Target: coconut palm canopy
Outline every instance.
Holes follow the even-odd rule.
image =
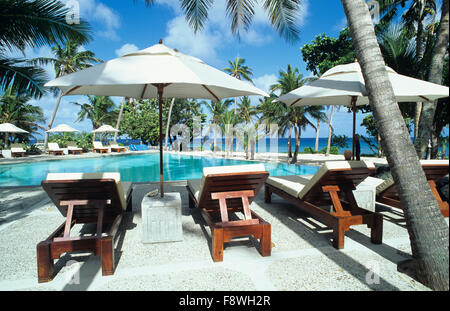
[[[64,95],[82,95],[87,94],[96,95],[119,96],[133,98],[156,98],[159,93],[155,84],[167,84],[164,89],[163,96],[169,98],[188,98],[207,99],[218,101],[224,98],[252,95],[270,96],[249,83],[237,79],[221,71],[206,64],[197,58],[183,54],[162,44],[156,44],[146,49],[140,50],[106,62],[53,80],[44,85],[50,87],[58,87],[62,90]]]
[[[17,133],[29,133],[29,132],[18,127],[10,123],[4,123],[0,124],[0,132]]]
[[[355,62],[350,64],[340,65],[334,67],[323,74],[321,78],[312,82],[276,99],[289,105],[337,105],[352,106],[351,98],[356,97],[356,106],[369,105],[369,99],[364,80],[359,63]],[[440,98],[449,96],[449,88],[444,86],[398,74],[393,69],[386,67],[396,98],[397,102],[414,102],[433,101]]]
[[[109,125],[102,125],[102,126],[92,131],[94,133],[111,132],[119,132],[118,130]]]
[[[78,130],[73,128],[68,125],[64,124],[61,124],[51,129],[46,131],[47,132],[51,133],[58,132],[78,132]]]

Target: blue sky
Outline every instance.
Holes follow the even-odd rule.
[[[246,59],[246,64],[253,69],[253,80],[256,86],[267,91],[270,85],[276,82],[279,71],[286,68],[288,64],[296,66],[305,77],[312,75],[305,68],[300,50],[303,45],[311,42],[317,34],[324,33],[335,37],[346,24],[345,15],[340,1],[321,0],[323,1],[303,0],[303,5],[298,17],[298,25],[300,32],[300,39],[294,43],[288,43],[273,30],[268,21],[267,15],[260,4],[256,7],[254,20],[248,32],[242,33],[240,41],[231,33],[230,20],[225,14],[225,0],[215,0],[214,6],[209,13],[209,19],[202,32],[195,34],[188,25],[180,8],[178,0],[157,0],[155,5],[146,7],[143,0],[78,0],[81,16],[91,24],[94,40],[84,47],[94,52],[97,57],[107,61],[131,51],[148,47],[163,39],[164,44],[180,51],[200,58],[210,65],[220,69],[228,66],[228,61],[238,56]],[[72,102],[86,102],[86,96],[69,96],[62,99],[54,125],[66,123],[80,130],[88,131],[93,130],[89,121],[74,123],[78,109]],[[345,107],[335,114],[333,122],[335,133],[351,136],[352,126],[352,117]],[[57,97],[48,95],[34,103],[42,107],[49,121]],[[26,57],[51,56],[51,50],[48,46],[38,49],[26,51]],[[357,132],[365,134],[364,128],[359,127],[363,117],[360,113],[357,117]],[[302,133],[302,137],[313,137],[316,133],[311,127]],[[320,130],[320,136],[325,138],[328,134],[327,126],[323,124]],[[54,78],[53,69],[50,65],[47,69],[50,78]],[[118,104],[121,98],[113,98]]]

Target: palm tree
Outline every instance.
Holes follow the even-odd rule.
[[[245,80],[253,83],[252,78],[251,80],[252,71],[249,66],[244,65],[245,61],[245,59],[238,57],[236,57],[234,61],[228,61],[230,66],[231,67],[225,68],[222,70],[228,73],[232,76],[240,80]],[[234,112],[237,113],[237,98],[235,98],[234,101]]]
[[[244,149],[246,153],[247,160],[250,156],[250,152],[253,156],[256,139],[255,133],[253,131],[255,124],[252,124],[253,118],[257,113],[256,107],[252,106],[250,100],[248,96],[244,96],[241,101],[238,107],[238,118],[239,122],[245,123],[247,130],[249,129],[249,126],[253,128],[249,131],[244,132]]]
[[[226,156],[230,156],[232,152],[233,148],[233,141],[234,143],[233,137],[234,137],[233,133],[234,127],[239,121],[239,119],[237,115],[232,111],[227,110],[218,117],[219,125],[222,131],[222,133],[225,133],[225,150]]]
[[[79,24],[68,24],[66,21],[66,16],[69,12],[61,1],[51,0],[31,0],[27,1],[17,0],[2,0],[0,3],[0,31],[0,88],[4,90],[12,86],[17,95],[26,93],[38,98],[42,96],[45,91],[42,86],[45,80],[44,71],[36,67],[26,64],[26,60],[21,58],[9,58],[5,56],[7,50],[11,51],[15,49],[23,51],[28,47],[40,47],[44,45],[60,44],[66,40],[73,39],[85,44],[90,38],[89,33],[89,27],[87,23],[81,20]]]
[[[228,109],[231,104],[231,100],[223,100],[225,101],[213,102],[202,102],[204,103],[211,114],[211,118],[210,122],[215,126],[214,130],[214,134],[213,151],[216,152],[217,150],[217,130],[218,126],[220,129],[220,118]]]
[[[424,54],[425,24],[425,20],[428,15],[433,15],[433,20],[436,15],[436,4],[435,0],[415,0],[411,1],[408,1],[410,5],[408,9],[402,14],[402,19],[404,22],[407,32],[415,35],[416,41],[415,52],[416,62],[415,60],[416,68],[415,66],[416,75],[419,79],[423,79],[422,73],[424,67],[422,60]],[[385,13],[384,19],[390,21],[397,15],[399,7],[405,7],[407,1],[403,0],[379,0],[381,12]],[[416,104],[415,117],[415,124],[414,139],[417,139],[418,131],[423,103],[419,102]]]
[[[303,75],[299,73],[297,66],[292,69],[291,65],[287,65],[287,71],[281,70],[280,69],[278,82],[270,87],[270,91],[273,92],[280,91],[280,96],[300,87],[312,80],[312,78],[303,78]],[[280,128],[282,129],[281,132],[285,132],[285,127],[288,131],[288,157],[291,158],[292,156],[291,146],[292,134],[292,128],[294,128],[294,136],[299,134],[300,132],[298,128],[296,128],[298,125],[296,120],[302,119],[295,114],[302,113],[303,109],[297,109],[296,111],[294,107],[289,107],[282,103],[277,103],[280,105],[280,109],[278,113],[279,120],[278,120]],[[297,136],[296,140],[296,148],[298,149],[299,140]],[[292,160],[296,163],[296,158]]]
[[[88,95],[89,103],[79,104],[81,103],[73,103],[81,107],[77,117],[76,122],[83,121],[88,118],[91,122],[94,130],[104,124],[112,125],[117,118],[118,111],[117,111],[115,103],[107,96],[92,96]],[[93,135],[93,142],[95,139],[95,135]]]
[[[41,107],[35,106],[28,103],[28,101],[32,99],[31,95],[16,95],[14,91],[10,86],[0,97],[0,123],[11,123],[31,133],[35,132],[39,128],[44,129],[39,123],[46,121]],[[31,135],[29,134],[15,134],[16,138],[23,139]],[[4,132],[5,147],[9,139],[9,134]]]
[[[421,166],[400,111],[396,103],[394,94],[377,41],[373,25],[367,5],[364,1],[356,0],[341,0],[346,14],[357,57],[361,67],[369,97],[372,110],[392,174],[397,186],[401,203],[405,213],[405,217],[418,279],[426,285],[434,289],[449,290],[449,256],[448,251],[449,237],[448,239],[449,229],[434,198]]]
[[[445,57],[449,42],[449,0],[442,0],[441,18],[437,32],[437,36],[436,41],[432,50],[431,63],[429,74],[428,81],[438,84],[442,83],[444,64]],[[416,150],[420,158],[422,158],[425,152],[428,138],[431,136],[431,131],[437,105],[436,102],[432,103],[424,102],[422,109],[422,119],[419,125],[418,137],[415,143]]]
[[[94,53],[88,50],[80,51],[81,44],[79,41],[69,40],[64,42],[64,46],[58,44],[53,47],[52,51],[55,56],[54,58],[48,57],[33,58],[32,63],[42,65],[53,64],[56,75],[58,77],[90,67],[95,62],[100,62],[103,60],[96,58]],[[62,96],[62,92],[60,89],[59,92],[54,110],[50,119],[47,130],[51,129],[56,116],[57,111],[59,107]],[[48,133],[46,133],[44,141],[44,146],[47,147],[48,137]]]

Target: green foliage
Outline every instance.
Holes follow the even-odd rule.
[[[344,135],[338,135],[332,134],[331,141],[331,146],[335,146],[339,148],[346,148],[348,147],[348,143],[347,142],[349,138],[348,136]]]
[[[45,71],[35,66],[28,63],[26,59],[18,58],[10,58],[5,55],[5,51],[15,49],[23,51],[28,47],[40,47],[46,45],[58,44],[70,39],[76,40],[82,44],[86,43],[90,38],[88,24],[81,19],[80,23],[70,24],[66,22],[66,16],[69,11],[61,1],[51,0],[31,0],[27,1],[17,0],[1,0],[0,6],[0,90],[4,90],[12,86],[16,95],[22,95],[27,94],[39,99],[45,92],[43,85],[46,79]]]
[[[75,105],[80,106],[80,110],[76,122],[80,121],[84,121],[86,119],[90,120],[94,129],[96,129],[104,124],[114,125],[117,120],[118,114],[118,110],[115,104],[109,96],[92,96],[88,95],[89,103],[80,104],[78,103],[74,103]]]
[[[88,152],[86,151],[92,150],[93,146],[93,142],[92,144],[93,138],[93,133],[81,132],[82,133],[77,133],[74,138],[74,141],[78,147],[83,149],[83,152]]]
[[[125,105],[119,130],[121,134],[126,134],[132,139],[141,139],[146,144],[157,145],[159,141],[159,124],[158,103],[156,99],[152,99],[150,100],[141,100],[137,102],[136,107],[129,104]]]
[[[45,121],[44,115],[41,107],[35,106],[28,103],[31,99],[31,95],[17,95],[12,88],[8,88],[4,93],[0,95],[0,123],[11,123],[31,133],[29,134],[19,134],[9,133],[8,136],[13,137],[13,141],[19,140],[20,142],[25,141],[29,141],[29,137],[34,137],[33,134],[41,126],[38,124]]]
[[[303,60],[306,64],[306,68],[317,76],[320,76],[328,70],[337,65],[349,63],[353,62],[356,57],[350,34],[348,28],[344,28],[340,33],[339,38],[333,38],[329,37],[325,34],[317,35],[314,40],[309,44],[304,45],[301,49]]]

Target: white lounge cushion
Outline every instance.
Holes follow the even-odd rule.
[[[126,200],[131,190],[131,182],[120,182],[120,173],[116,172],[106,172],[104,173],[49,173],[47,176],[47,180],[69,180],[92,179],[114,179],[116,183],[118,194],[121,201],[122,210],[126,210]]]
[[[435,159],[437,160],[420,160],[421,165],[447,165],[448,167],[449,163],[449,160],[439,160]]]
[[[63,149],[61,149],[57,143],[48,143],[48,147],[50,151],[63,151]]]
[[[94,141],[93,144],[94,148],[97,149],[105,149],[107,148],[103,146],[102,142],[98,141]]]
[[[11,144],[11,152],[14,153],[25,152],[25,151],[22,146],[21,144],[13,143],[15,144]]]
[[[295,197],[302,199],[329,170],[341,170],[352,168],[369,168],[374,169],[375,167],[373,163],[368,161],[329,161],[324,164],[315,175],[311,176],[305,175],[301,176],[297,175],[293,176],[269,177],[267,183],[282,190]]]
[[[82,148],[77,147],[75,143],[73,142],[68,142],[67,145],[68,149],[71,150],[82,150]]]
[[[199,191],[198,198],[200,198],[207,175],[224,174],[240,173],[253,172],[262,172],[266,171],[264,165],[265,164],[251,164],[249,165],[241,165],[227,166],[223,166],[207,167],[203,168],[203,172]]]
[[[300,192],[298,196],[301,199],[306,195],[323,176],[330,170],[340,170],[361,168],[365,168],[376,169],[373,163],[369,161],[328,161],[323,165],[315,175],[311,178],[310,182],[306,184]]]
[[[269,177],[266,182],[267,183],[275,187],[284,191],[292,196],[297,197],[302,190],[305,186],[310,180],[309,178],[305,178],[305,176],[295,175],[289,176],[283,176]]]
[[[201,179],[196,179],[192,180],[188,180],[187,184],[191,192],[194,196],[197,201],[198,202],[200,198],[201,183]]]

